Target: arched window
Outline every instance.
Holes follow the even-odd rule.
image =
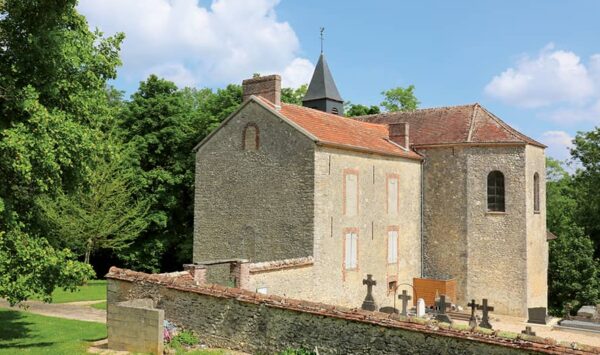
[[[540,211],[540,188],[539,179],[539,175],[537,172],[534,174],[533,181],[534,185],[533,189],[534,193],[534,213],[539,213]]]
[[[505,198],[504,175],[499,171],[493,171],[488,174],[487,180],[487,195],[488,211],[497,212],[505,212]]]
[[[243,133],[243,149],[251,151],[258,150],[259,146],[259,130],[257,125],[253,123],[248,123],[245,127]]]

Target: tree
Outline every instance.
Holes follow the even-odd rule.
[[[592,239],[595,245],[595,253],[596,257],[600,257],[600,189],[598,188],[600,185],[600,127],[588,132],[581,132],[577,134],[574,140],[574,147],[571,151],[572,157],[581,163],[581,168],[577,170],[574,178],[577,206],[576,221]]]
[[[308,88],[307,84],[304,84],[295,89],[291,88],[281,88],[281,101],[289,104],[293,104],[297,105],[302,106],[302,100],[306,94]]]
[[[390,89],[381,93],[385,97],[381,104],[387,112],[403,111],[413,111],[417,109],[420,103],[414,94],[415,85],[411,85],[406,88],[398,87]]]
[[[58,242],[84,255],[84,262],[89,265],[91,253],[99,249],[121,250],[130,245],[147,226],[146,215],[148,208],[148,202],[142,198],[135,200],[133,197],[136,187],[131,183],[132,179],[131,172],[127,170],[117,158],[110,161],[101,161],[94,170],[87,186],[78,189],[71,194],[59,193],[56,197],[44,196],[38,199],[37,203],[42,212],[42,217],[52,226]]]
[[[369,107],[364,105],[358,104],[353,104],[348,102],[345,109],[345,116],[350,117],[360,116],[380,113],[380,109],[379,106],[373,105]]]
[[[561,315],[564,306],[568,303],[575,307],[584,304],[594,304],[600,300],[600,264],[594,257],[593,243],[589,237],[584,234],[583,228],[579,227],[575,221],[578,206],[574,179],[566,172],[559,161],[549,158],[547,162],[547,215],[548,229],[559,237],[555,240],[550,241],[549,269],[548,282],[550,311],[556,315]]]
[[[120,63],[118,52],[123,35],[105,38],[98,32],[90,32],[86,21],[76,10],[76,0],[49,1],[29,0],[8,0],[0,2],[0,157],[0,175],[3,179],[0,190],[0,231],[2,238],[0,245],[0,274],[3,280],[0,286],[0,296],[17,302],[35,294],[48,297],[54,287],[68,287],[80,282],[91,273],[89,266],[74,261],[71,253],[50,245],[45,237],[49,232],[38,222],[34,213],[35,199],[42,194],[55,196],[62,192],[68,192],[85,183],[93,167],[94,157],[106,154],[105,133],[113,124],[110,107],[107,103],[106,82],[116,76],[116,68]]]

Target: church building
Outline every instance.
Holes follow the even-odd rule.
[[[423,109],[410,112],[394,112],[350,118],[343,116],[343,101],[322,53],[301,106],[281,102],[281,78],[276,74],[243,81],[243,105],[195,147],[196,164],[194,239],[194,264],[216,265],[208,280],[228,284],[228,270],[216,266],[229,262],[244,263],[243,288],[253,291],[350,307],[361,307],[367,289],[363,281],[369,273],[376,282],[372,294],[379,308],[398,304],[397,291],[406,289],[412,295],[414,279],[454,280],[456,288],[454,303],[466,308],[468,301],[486,298],[497,313],[525,317],[546,312],[548,249],[546,237],[545,170],[544,145],[518,132],[479,104]]]

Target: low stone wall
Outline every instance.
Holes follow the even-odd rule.
[[[107,315],[108,346],[110,350],[127,351],[137,353],[144,353],[163,354],[163,332],[164,310],[160,309],[153,309],[154,303],[152,299],[133,299],[133,300],[115,303],[111,302],[108,306]]]
[[[271,354],[290,348],[318,349],[320,354],[510,354],[542,353],[555,354],[592,354],[594,350],[575,350],[556,345],[519,340],[510,340],[494,336],[442,327],[435,323],[427,324],[409,320],[402,320],[390,315],[290,299],[272,295],[268,296],[218,285],[194,285],[192,277],[171,278],[129,271],[112,267],[106,276],[108,280],[108,301],[109,305],[131,299],[152,298],[155,307],[164,310],[165,318],[183,328],[194,330],[203,342],[212,347],[230,348],[252,353]]]

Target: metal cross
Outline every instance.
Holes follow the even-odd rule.
[[[439,296],[439,301],[437,305],[438,310],[435,319],[441,322],[450,323],[452,323],[452,320],[448,314],[446,314],[446,308],[450,306],[452,304],[446,302],[446,296],[442,294],[442,295]]]
[[[365,310],[374,311],[378,308],[377,307],[374,299],[372,295],[372,288],[376,285],[376,281],[372,279],[372,274],[367,274],[367,279],[363,279],[363,285],[367,285],[367,294],[364,300],[361,308]]]
[[[407,311],[408,301],[412,299],[413,298],[409,295],[408,295],[406,290],[403,290],[401,295],[398,295],[398,298],[402,300],[402,310],[401,315],[405,316],[407,315]]]
[[[469,326],[473,328],[477,326],[476,318],[475,315],[475,311],[480,305],[475,303],[475,301],[476,300],[472,299],[470,304],[469,302],[468,305],[471,309],[471,315],[469,321]]]
[[[325,28],[324,27],[320,27],[320,33],[321,49],[321,55],[323,52],[323,46],[324,36],[324,32]]]
[[[479,326],[483,328],[492,329],[492,325],[489,323],[489,319],[488,312],[494,310],[494,307],[488,305],[488,301],[487,299],[483,299],[482,301],[482,305],[478,306],[477,307],[478,310],[482,310],[482,319],[479,325]]]

